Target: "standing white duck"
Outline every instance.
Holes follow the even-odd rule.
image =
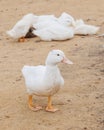
[[[29,108],[34,111],[36,111],[42,109],[42,107],[34,105],[32,101],[33,94],[34,95],[40,96],[44,96],[48,97],[48,104],[46,108],[46,111],[53,112],[57,111],[59,109],[57,109],[52,106],[51,97],[52,96],[59,91],[60,88],[64,85],[64,81],[62,75],[61,77],[60,70],[58,68],[57,64],[61,62],[68,64],[74,64],[69,60],[67,59],[64,53],[60,50],[51,50],[48,55],[46,60],[46,64],[45,66],[41,65],[37,66],[24,66],[22,70],[23,75],[25,80],[26,88],[27,86],[27,91],[29,95],[29,101],[28,99]]]
[[[8,31],[7,32],[8,35],[15,39],[18,39],[19,42],[24,42],[25,41],[25,37],[30,28],[33,24],[35,22],[37,22],[38,16],[37,16],[33,14],[29,13],[30,14],[25,15],[22,19],[18,21],[12,29]]]

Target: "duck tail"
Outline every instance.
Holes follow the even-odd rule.
[[[7,35],[11,36],[9,37],[14,37],[13,33],[14,35],[13,30],[8,30],[10,31],[6,31]]]
[[[90,33],[93,34],[97,34],[98,30],[99,32],[100,27],[92,26],[91,31]]]
[[[28,76],[28,74],[27,70],[28,66],[24,66],[21,71],[22,71],[23,76],[25,77],[27,74]]]
[[[100,29],[100,27],[96,27],[95,29],[95,33],[97,33]]]

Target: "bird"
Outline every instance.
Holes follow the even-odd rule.
[[[38,105],[34,104],[33,105],[32,97],[33,99],[33,95],[42,96],[48,97],[48,102],[47,106],[45,110],[49,112],[55,112],[60,109],[58,109],[53,107],[52,102],[52,96],[57,93],[64,84],[64,80],[62,76],[58,67],[58,63],[60,63],[73,64],[73,62],[68,59],[65,55],[63,51],[59,50],[55,49],[57,50],[52,50],[49,52],[45,62],[45,65],[40,65],[34,66],[24,65],[21,71],[22,71],[23,76],[25,81],[26,89],[27,87],[28,99],[28,104],[30,109],[34,111],[37,111],[42,109],[42,107]]]
[[[66,40],[71,39],[75,36],[73,35],[91,35],[95,34],[99,31],[100,27],[95,26],[86,24],[85,23],[82,19],[75,20],[71,15],[65,12],[63,12],[59,17],[55,17],[55,15],[36,15],[32,13],[28,13],[28,14],[23,16],[22,19],[21,19],[14,25],[12,29],[6,32],[9,36],[15,39],[18,39],[19,42],[24,42],[25,40],[25,38],[30,38],[38,36],[41,40],[45,41],[60,40]]]
[[[38,20],[38,16],[35,15],[31,13],[28,14],[24,16],[23,17],[23,18],[18,21],[11,30],[7,31],[6,33],[10,36],[15,39],[18,39],[19,42],[24,42],[25,41],[25,37],[31,27],[32,27],[33,23],[34,23]]]

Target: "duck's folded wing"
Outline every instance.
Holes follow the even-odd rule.
[[[22,72],[25,79],[29,78],[33,78],[40,77],[44,75],[45,67],[45,66],[40,65],[38,66],[25,66],[22,68]]]
[[[56,40],[64,40],[72,38],[74,36],[74,32],[72,28],[66,27],[57,23],[55,23],[50,26],[49,27],[37,30],[34,30],[33,33],[38,36],[43,40],[47,41]]]

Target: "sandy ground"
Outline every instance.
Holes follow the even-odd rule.
[[[104,33],[104,0],[26,0],[0,0],[0,130],[104,130],[104,38],[97,38],[96,35],[92,36],[75,36],[73,39],[65,41],[58,41],[46,42],[40,41],[39,43],[39,38],[35,38],[29,39],[24,43],[19,43],[13,39],[8,37],[5,32],[13,27],[14,24],[24,15],[31,12],[38,15],[47,14],[54,14],[58,16],[63,12],[67,12],[77,19],[82,18],[86,23],[96,25],[101,27],[101,28],[98,34]],[[68,65],[60,64],[59,67],[63,76],[65,80],[65,84],[63,89],[53,97],[53,104],[61,110],[54,113],[49,113],[45,111],[45,107],[47,104],[47,98],[43,97],[34,97],[34,102],[36,102],[43,105],[44,109],[40,111],[36,112],[29,110],[27,103],[27,95],[25,87],[24,80],[21,73],[21,69],[25,64],[32,65],[44,64],[48,52],[53,49],[60,49],[64,51],[68,58],[74,62],[74,65]]]

